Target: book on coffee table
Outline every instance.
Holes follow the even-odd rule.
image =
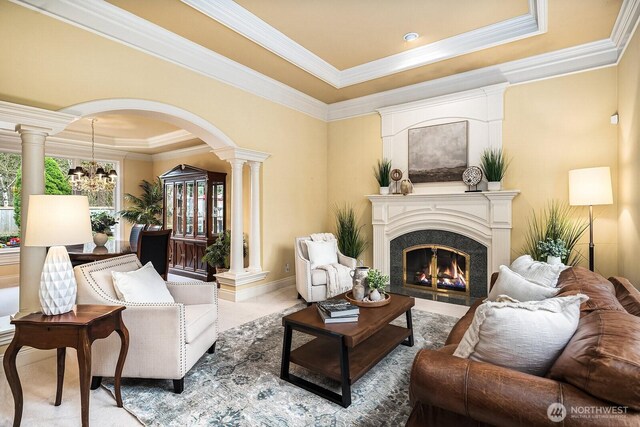
[[[337,317],[351,316],[359,314],[359,307],[350,303],[346,300],[342,299],[329,299],[331,300],[320,301],[316,303],[319,310],[322,310],[327,316],[332,318]]]
[[[323,311],[323,309],[318,306],[318,312],[320,316],[323,320],[325,324],[340,323],[344,323],[357,322],[359,316],[358,314],[345,316],[335,317],[331,317]]]

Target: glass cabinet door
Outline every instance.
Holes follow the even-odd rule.
[[[224,187],[222,183],[214,183],[213,187],[212,196],[212,233],[217,234],[223,232],[224,218]]]
[[[186,182],[186,224],[185,235],[194,235],[194,216],[195,210],[194,195],[194,182]]]
[[[197,224],[196,235],[202,236],[206,234],[206,189],[204,180],[196,181],[197,193]]]
[[[173,229],[174,200],[173,196],[173,192],[174,188],[173,184],[165,184],[165,229]]]
[[[175,216],[176,224],[176,234],[180,234],[180,235],[184,234],[183,229],[183,216],[184,212],[183,205],[183,183],[176,183],[175,186],[176,208],[176,218]]]

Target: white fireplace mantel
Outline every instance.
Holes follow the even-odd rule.
[[[457,192],[437,194],[383,195],[367,195],[372,204],[373,246],[373,267],[381,271],[386,275],[390,274],[390,244],[393,239],[410,232],[424,230],[441,230],[461,234],[477,241],[487,247],[488,276],[502,264],[510,264],[512,216],[512,200],[519,194],[520,190],[505,190],[501,191],[468,193]]]

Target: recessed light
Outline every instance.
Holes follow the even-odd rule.
[[[414,32],[410,32],[406,34],[403,37],[405,41],[410,42],[416,40],[419,36],[419,34]]]

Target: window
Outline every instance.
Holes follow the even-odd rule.
[[[20,212],[21,202],[20,198],[21,176],[20,170],[21,164],[21,154],[11,152],[0,152],[0,252],[7,252],[11,249],[16,250],[20,245]],[[87,169],[90,160],[85,159],[54,156],[46,156],[45,161],[45,172],[47,176],[46,194],[80,194],[88,196],[91,213],[105,211],[114,215],[119,210],[118,197],[118,184],[113,192],[103,192],[97,193],[73,191],[68,182],[68,170],[79,165]],[[120,164],[116,161],[98,161],[99,165],[106,170],[118,170]],[[114,226],[114,235],[116,239],[120,238],[119,234],[120,228]]]

